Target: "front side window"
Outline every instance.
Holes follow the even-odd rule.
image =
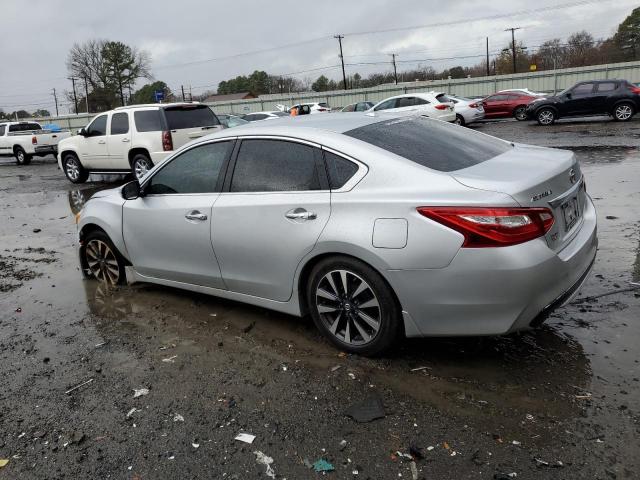
[[[172,160],[154,175],[145,186],[145,194],[181,194],[210,193],[215,192],[222,165],[231,152],[234,143],[230,141],[224,141],[197,146],[181,154]]]
[[[408,107],[415,106],[416,104],[416,97],[402,97],[398,99],[397,100],[396,108]]]
[[[314,148],[309,146],[293,142],[277,140],[244,140],[239,151],[231,183],[230,192],[237,192],[301,191],[317,190],[321,188],[316,164]]]
[[[355,104],[352,104],[347,106],[342,110],[345,112],[353,112],[355,109]]]
[[[112,116],[111,121],[111,135],[125,134],[129,132],[129,121],[127,113],[117,113]]]
[[[94,119],[92,123],[86,128],[87,132],[91,137],[98,136],[106,136],[107,119],[108,115],[100,115]]]
[[[338,189],[345,185],[349,179],[351,179],[358,169],[358,165],[340,156],[327,151],[324,152],[329,178],[330,189]]]
[[[397,100],[398,99],[390,99],[383,102],[374,109],[376,111],[384,110],[389,109],[395,108]]]
[[[581,84],[577,86],[572,90],[572,94],[576,96],[582,96],[587,95],[592,93],[594,84],[592,83],[584,83],[586,84]]]
[[[134,112],[134,120],[137,132],[164,131],[161,116],[159,110],[155,109],[153,110],[146,110],[138,111]]]

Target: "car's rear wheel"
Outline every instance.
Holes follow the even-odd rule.
[[[465,126],[466,123],[463,116],[459,114],[456,114],[456,118],[454,122],[454,123],[458,125]]]
[[[31,156],[27,154],[26,153],[22,147],[18,146],[14,148],[14,155],[16,159],[17,164],[20,165],[28,165],[31,161]]]
[[[125,279],[125,265],[123,260],[107,235],[99,229],[91,232],[86,236],[82,250],[85,262],[89,272],[96,280],[109,285],[115,285],[124,283]]]
[[[347,257],[336,256],[322,260],[311,271],[307,288],[307,301],[311,315],[317,327],[333,344],[344,351],[366,355],[378,355],[390,349],[400,336],[402,323],[399,307],[391,289],[382,277],[373,269],[360,261]]]
[[[84,168],[77,157],[73,154],[69,153],[64,155],[62,162],[63,170],[69,181],[76,184],[79,183],[83,183],[88,179],[89,174]]]
[[[550,125],[554,123],[556,119],[556,114],[554,110],[550,108],[543,108],[538,111],[536,116],[537,120],[540,125]]]
[[[520,106],[515,109],[514,110],[513,115],[516,120],[520,121],[524,121],[527,119],[526,108],[525,106]]]
[[[613,116],[616,121],[628,121],[632,118],[635,113],[635,109],[632,103],[627,102],[623,102],[615,106],[613,113]]]
[[[140,153],[136,154],[132,160],[132,170],[135,178],[139,180],[153,167],[153,163],[149,157],[144,154]]]

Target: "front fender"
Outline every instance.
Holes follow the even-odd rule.
[[[129,261],[131,260],[125,245],[122,233],[122,208],[124,200],[119,201],[111,197],[106,197],[102,198],[89,200],[81,212],[78,227],[78,231],[79,239],[82,240],[85,232],[94,225],[105,231],[118,251]]]

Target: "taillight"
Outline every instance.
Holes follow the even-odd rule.
[[[35,144],[33,145],[37,144],[37,137],[34,135],[31,140],[32,144]]]
[[[636,94],[640,94],[640,87],[632,85],[630,85],[629,89],[632,93]]]
[[[323,108],[319,108],[316,110],[320,112],[324,112],[328,111],[327,109]]]
[[[546,208],[477,207],[418,207],[417,211],[422,215],[454,230],[464,235],[465,239],[462,248],[478,248],[510,246],[526,242],[545,235],[553,225],[554,219],[552,212]]]
[[[472,108],[479,108],[480,105],[481,107],[481,103],[473,103],[469,104],[469,107]]]
[[[450,105],[443,104],[438,104],[433,107],[439,110],[445,110],[450,107],[448,106]]]
[[[173,147],[172,136],[170,131],[163,131],[162,134],[162,142],[163,150],[166,151],[172,151]]]

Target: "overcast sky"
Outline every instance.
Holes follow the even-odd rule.
[[[399,63],[399,71],[429,65],[437,69],[476,63],[485,52],[485,36],[489,37],[491,53],[498,51],[510,42],[510,33],[503,31],[509,27],[522,27],[515,35],[531,48],[555,36],[565,39],[570,33],[585,29],[599,39],[611,35],[619,24],[638,4],[637,0],[602,0],[598,1],[544,0],[537,2],[522,0],[350,0],[309,0],[249,1],[180,0],[175,2],[154,2],[127,0],[92,1],[60,0],[1,0],[2,40],[0,51],[0,107],[6,112],[23,108],[31,112],[42,107],[54,112],[52,88],[59,92],[61,114],[70,109],[62,92],[71,89],[64,61],[72,44],[94,38],[118,40],[151,53],[153,77],[166,82],[174,92],[191,84],[194,94],[216,88],[218,81],[260,69],[272,74],[284,74],[339,65],[337,40],[332,37],[338,33],[345,34],[343,44],[346,63],[388,62],[392,51],[399,54],[398,61],[424,60],[419,63]],[[321,73],[337,80],[342,77],[339,68],[294,74],[299,78],[317,78]],[[390,65],[347,66],[347,74],[390,70]],[[430,27],[363,34],[358,32],[377,32],[422,25]],[[574,3],[570,8],[541,11],[545,8]],[[288,48],[263,51],[280,45]],[[233,55],[259,51],[263,52],[246,55]]]

